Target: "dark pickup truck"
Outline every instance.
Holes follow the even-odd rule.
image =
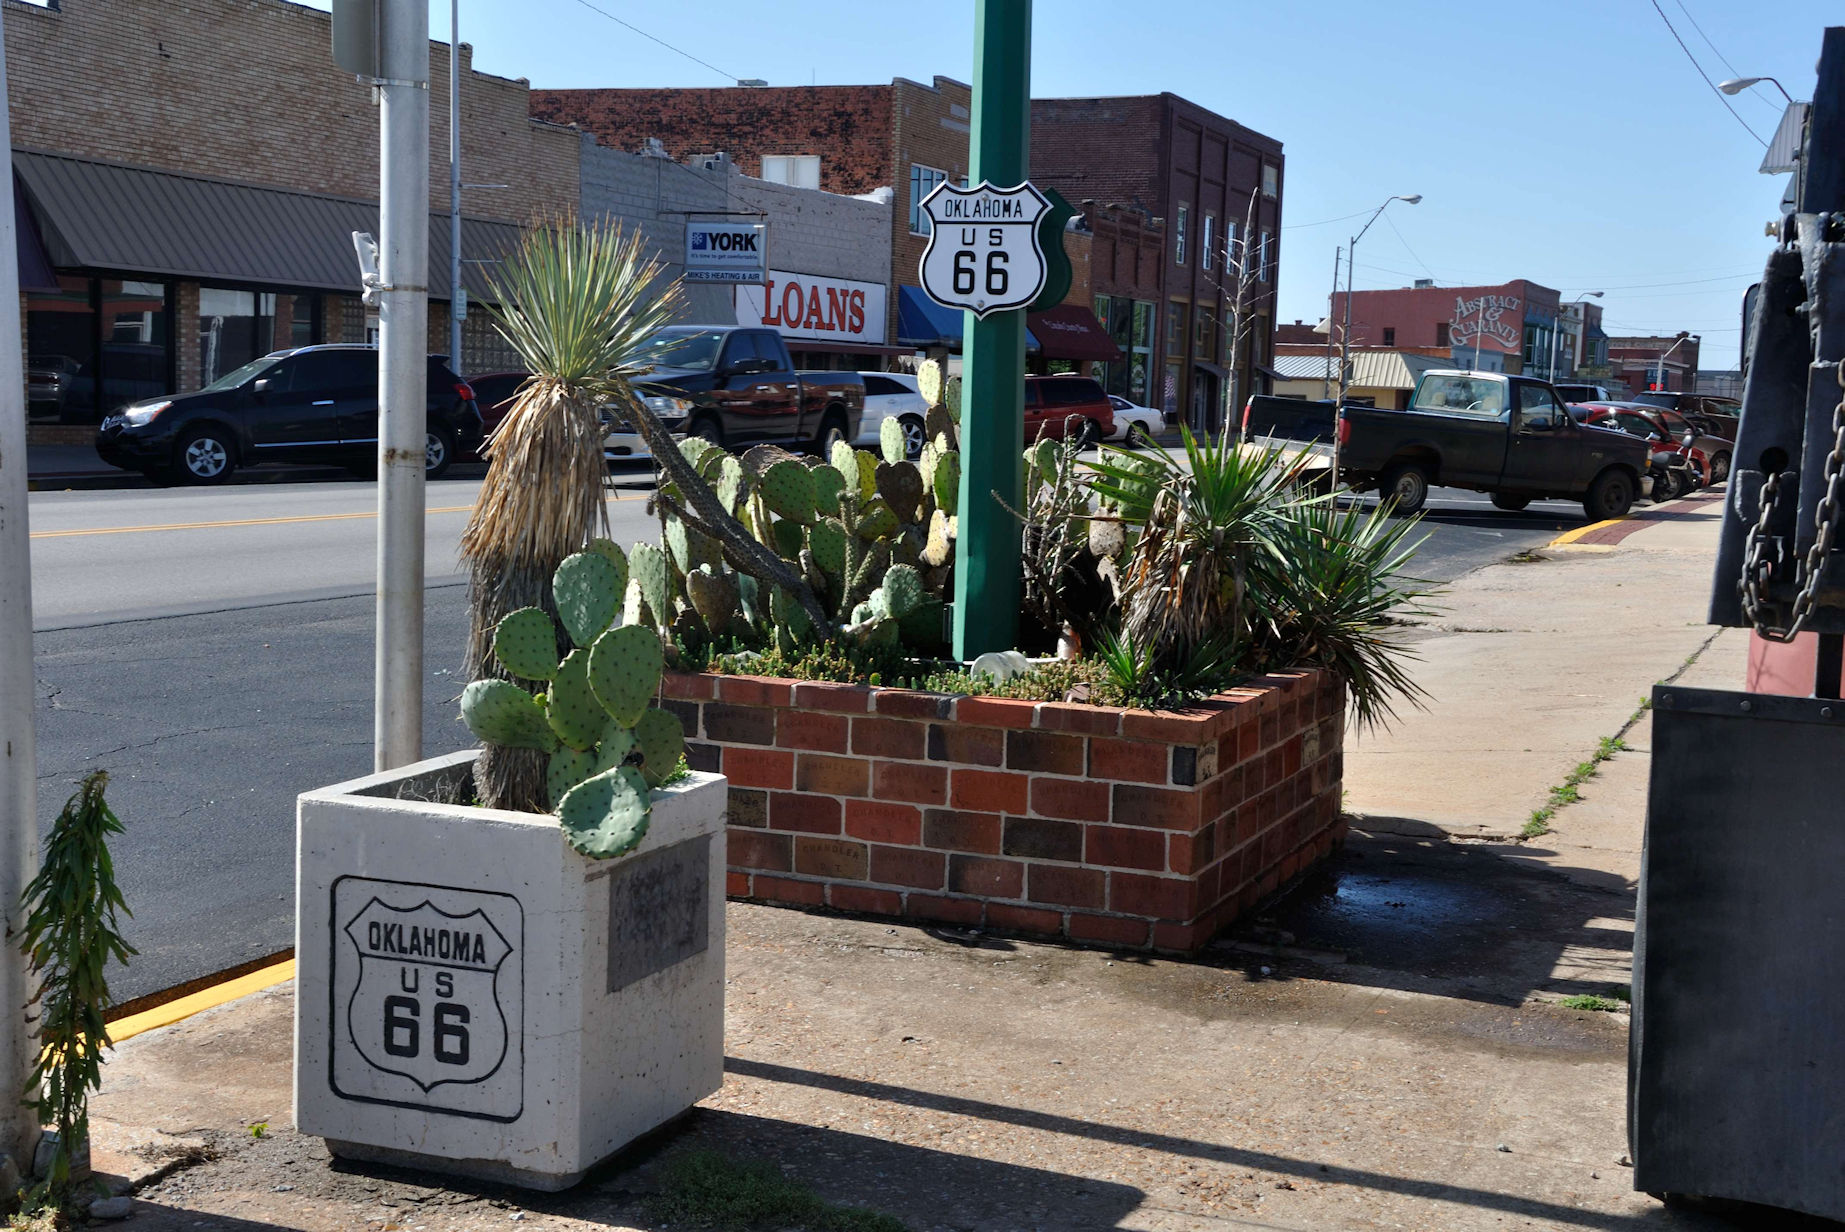
[[[796,372],[780,334],[771,329],[689,325],[668,327],[655,336],[651,370],[635,382],[636,393],[672,433],[700,437],[727,449],[769,443],[796,448],[812,447],[825,456],[835,440],[854,441],[859,433],[865,394],[863,378],[856,372]]]
[[[1496,507],[1517,511],[1536,499],[1580,499],[1591,521],[1621,517],[1643,493],[1648,460],[1646,443],[1620,433],[1575,423],[1550,383],[1520,376],[1456,370],[1430,370],[1421,377],[1409,406],[1402,411],[1344,406],[1338,420],[1340,478],[1357,492],[1374,489],[1395,500],[1397,511],[1410,514],[1422,508],[1432,484],[1489,492]]]

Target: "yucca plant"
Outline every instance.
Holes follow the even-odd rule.
[[[558,219],[535,228],[488,279],[498,305],[490,309],[495,327],[532,373],[482,451],[491,465],[460,546],[470,573],[469,665],[474,679],[505,675],[493,653],[493,634],[502,617],[525,606],[555,611],[549,583],[559,564],[606,527],[603,405],[634,403],[629,381],[647,367],[652,336],[675,317],[681,298],[678,282],[665,282],[639,231],[624,232],[619,225]],[[545,757],[536,751],[488,746],[475,766],[475,782],[483,805],[539,813],[546,810]]]

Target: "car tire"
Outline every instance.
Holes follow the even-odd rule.
[[[828,412],[823,419],[818,433],[813,442],[813,449],[816,455],[824,460],[830,458],[834,442],[849,442],[846,417],[843,413],[836,409]]]
[[[1406,517],[1420,512],[1426,503],[1429,487],[1429,477],[1423,467],[1417,464],[1404,464],[1392,468],[1385,473],[1379,486],[1380,498],[1392,503],[1393,512]]]
[[[719,448],[725,448],[724,433],[720,422],[712,415],[700,415],[692,420],[687,429],[686,436],[700,439]]]
[[[1651,500],[1655,505],[1677,498],[1684,494],[1679,476],[1670,470],[1655,478],[1654,489]]]
[[[1139,421],[1131,421],[1123,439],[1124,446],[1129,449],[1148,448],[1158,448],[1158,443],[1152,431]]]
[[[1611,468],[1598,475],[1591,485],[1583,501],[1585,512],[1591,522],[1617,519],[1626,515],[1632,506],[1635,495],[1635,483],[1628,473],[1619,469]]]
[[[198,486],[210,486],[225,483],[236,470],[234,442],[226,431],[208,426],[194,429],[183,436],[176,446],[169,472],[177,482]]]
[[[918,459],[927,440],[927,432],[925,420],[921,416],[905,415],[900,417],[899,422],[903,432],[904,449],[906,458],[913,461]]]
[[[1720,452],[1711,459],[1710,486],[1714,486],[1725,482],[1729,474],[1731,463],[1731,455],[1727,452]]]
[[[452,430],[442,425],[430,425],[426,431],[425,464],[425,480],[439,479],[448,471],[454,460],[457,447],[457,440]]]
[[[1492,503],[1496,508],[1510,512],[1520,512],[1525,510],[1531,502],[1531,497],[1519,496],[1506,493],[1493,493],[1490,498]]]

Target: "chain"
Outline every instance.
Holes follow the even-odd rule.
[[[1776,552],[1768,529],[1774,502],[1778,495],[1784,472],[1770,473],[1760,490],[1758,519],[1749,536],[1739,588],[1743,610],[1761,636],[1770,641],[1789,642],[1801,631],[1812,611],[1824,563],[1832,548],[1841,501],[1841,482],[1845,475],[1845,392],[1833,411],[1833,444],[1824,464],[1825,492],[1815,511],[1815,539],[1804,559],[1796,563],[1797,591],[1786,628],[1772,627],[1762,615],[1769,602],[1767,590],[1773,576]],[[1835,365],[1835,376],[1845,391],[1845,361]]]

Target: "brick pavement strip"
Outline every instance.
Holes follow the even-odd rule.
[[[1332,984],[1305,961],[1263,958],[1246,970],[979,938],[747,904],[729,906],[728,1082],[682,1122],[558,1196],[450,1184],[432,1176],[333,1168],[322,1145],[289,1129],[291,987],[284,985],[129,1041],[116,1051],[94,1109],[98,1165],[114,1172],[173,1170],[139,1189],[136,1228],[304,1229],[504,1227],[518,1213],[544,1228],[653,1228],[644,1208],[664,1157],[693,1146],[776,1163],[829,1199],[885,1209],[916,1229],[1500,1228],[1695,1228],[1712,1226],[1634,1195],[1623,1157],[1624,1018],[1387,990],[1346,966]]]

